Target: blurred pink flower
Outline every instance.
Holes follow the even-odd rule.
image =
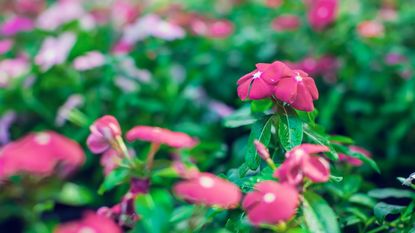
[[[407,59],[404,55],[397,53],[395,53],[391,52],[393,53],[388,53],[385,58],[385,62],[389,65],[394,65],[399,64],[408,60]]]
[[[51,37],[47,37],[44,41],[38,53],[35,57],[35,63],[40,66],[43,71],[45,71],[56,65],[62,64],[66,60],[69,53],[76,41],[76,38],[74,34],[67,32],[56,38]]]
[[[67,175],[84,162],[85,156],[79,144],[64,136],[52,131],[45,131],[47,132],[33,133],[29,134],[18,140],[10,143],[3,147],[0,153],[0,164],[3,164],[3,175],[7,177],[13,175],[20,173],[27,173],[37,175],[50,175],[58,165],[60,167],[56,171],[61,175]]]
[[[29,18],[18,16],[12,16],[12,17],[8,19],[1,25],[0,30],[0,34],[4,35],[5,36],[12,36],[20,32],[29,31],[33,30],[34,25],[31,19]]]
[[[110,115],[105,115],[94,122],[90,127],[91,134],[87,137],[87,144],[89,148],[93,153],[98,154],[102,153],[106,151],[111,148],[111,142],[117,137],[121,136],[121,129],[119,124],[116,118]]]
[[[377,21],[371,20],[373,21],[368,20],[370,21],[364,21],[359,24],[357,28],[357,31],[361,37],[367,38],[371,38],[382,37],[384,34],[384,28],[383,24]]]
[[[293,187],[287,184],[281,184],[277,182],[268,180],[270,181],[263,181],[255,185],[254,191],[247,194],[244,199],[242,205],[246,212],[249,220],[255,225],[268,224],[277,224],[290,219],[296,214],[296,210],[299,204],[299,195],[297,190]]]
[[[272,28],[277,31],[293,31],[297,29],[300,25],[300,21],[299,16],[286,14],[287,15],[282,15],[275,18],[272,22]]]
[[[145,126],[136,126],[129,130],[126,135],[127,140],[131,142],[137,140],[147,141],[158,144],[165,144],[172,147],[177,148],[192,148],[198,144],[197,140],[184,133],[178,132],[174,132],[167,129],[157,127]]]
[[[234,26],[232,22],[227,20],[213,20],[215,21],[211,22],[208,28],[208,36],[212,38],[225,38],[229,36],[233,33],[234,29]]]
[[[133,50],[134,46],[134,45],[127,42],[121,40],[121,41],[116,42],[113,46],[111,51],[115,54],[127,54],[131,52]]]
[[[192,203],[205,205],[210,206],[216,206],[222,208],[229,209],[234,208],[238,206],[241,198],[241,192],[238,186],[226,180],[209,173],[200,173],[194,177],[184,181],[178,183],[174,186],[174,190],[175,194],[183,199]]]
[[[15,0],[15,4],[16,10],[21,13],[27,15],[25,14],[36,15],[39,13],[44,9],[45,5],[45,1],[43,0]]]
[[[117,225],[110,219],[103,216],[98,215],[91,212],[85,214],[84,218],[78,221],[71,222],[59,225],[55,230],[54,233],[123,233],[122,228]]]
[[[283,2],[283,0],[265,0],[265,2],[266,6],[272,8],[276,8],[280,6]]]
[[[319,145],[307,144],[303,144],[294,148],[286,153],[286,159],[276,171],[275,170],[274,176],[278,178],[281,183],[287,183],[294,186],[298,185],[302,182],[304,177],[308,178],[314,182],[325,182],[329,180],[330,170],[329,163],[323,158],[312,154],[330,151],[329,148]]]
[[[274,95],[280,100],[285,102],[291,105],[295,108],[299,110],[306,111],[313,111],[314,107],[313,100],[317,100],[319,95],[318,91],[313,78],[309,77],[308,74],[300,70],[294,70],[294,75],[281,77],[281,79],[275,87],[274,91]]]
[[[9,59],[5,59],[1,61],[0,62],[0,87],[4,87],[8,85],[12,78],[16,78],[21,76],[25,74],[29,71],[29,64],[27,60],[25,58],[21,57],[22,58]]]
[[[111,15],[112,19],[117,27],[122,27],[128,24],[133,23],[138,16],[140,12],[140,8],[139,5],[135,4],[134,1],[128,0],[114,0],[116,1],[112,4],[111,11]]]
[[[265,161],[266,161],[271,158],[269,153],[268,148],[266,148],[264,144],[262,144],[259,140],[255,140],[254,142],[255,148],[259,156]]]
[[[103,54],[97,51],[91,51],[84,55],[76,58],[75,59],[73,63],[74,68],[77,70],[82,71],[92,69],[101,66],[105,63],[105,58]]]
[[[234,111],[234,109],[224,103],[223,103],[219,101],[211,100],[213,101],[209,101],[209,108],[216,113],[221,117],[225,117],[233,113]]]
[[[310,4],[310,8],[308,12],[308,20],[313,29],[317,30],[321,30],[327,26],[335,20],[337,14],[338,0],[313,0]]]
[[[53,5],[43,12],[42,14],[38,16],[36,24],[40,28],[46,30],[55,30],[61,25],[74,20],[80,19],[85,13],[81,4],[80,1],[59,1]]]
[[[14,42],[13,40],[9,39],[2,39],[4,40],[0,40],[0,55],[1,55],[8,52],[13,46]]]
[[[343,161],[348,163],[354,166],[360,166],[364,163],[359,159],[345,154],[339,154],[339,161]],[[371,153],[363,148],[356,146],[350,146],[349,148],[351,152],[355,152],[360,153],[366,156],[367,157],[372,157]]]
[[[384,21],[391,22],[395,22],[398,18],[398,14],[396,10],[396,9],[389,7],[382,7],[384,8],[380,9],[378,17],[382,20]]]
[[[70,96],[69,96],[65,103],[58,109],[58,112],[55,120],[55,124],[58,126],[63,126],[66,121],[68,118],[72,110],[84,104],[84,98],[82,95],[78,94],[74,94]]]
[[[122,160],[116,151],[112,149],[108,149],[101,157],[100,162],[104,169],[104,174],[107,175],[116,168],[118,167]]]
[[[13,111],[6,111],[0,118],[0,145],[4,145],[8,143],[9,143],[10,137],[10,135],[9,130],[11,126],[16,120],[17,116],[15,112]]]

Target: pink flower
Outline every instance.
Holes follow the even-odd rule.
[[[178,132],[174,132],[167,129],[157,127],[145,126],[136,126],[127,132],[126,138],[131,142],[137,140],[147,141],[158,144],[165,144],[172,147],[177,148],[192,148],[198,143],[197,140],[184,133]]]
[[[354,166],[361,166],[363,163],[360,159],[346,155],[347,154],[339,154],[339,159],[340,161],[344,161]],[[349,148],[351,152],[355,152],[360,153],[366,156],[366,157],[370,157],[372,156],[370,152],[360,147],[356,146],[350,146]]]
[[[117,137],[121,136],[121,129],[119,124],[115,117],[109,115],[105,115],[94,122],[90,127],[91,133],[87,139],[87,144],[89,148],[93,153],[97,154],[102,153],[106,151],[111,148],[111,142]]]
[[[85,158],[84,154],[80,146],[75,142],[57,133],[50,131],[38,133],[32,133],[14,142],[12,142],[3,147],[0,152],[0,164],[3,164],[3,175],[8,176],[14,175],[20,172],[38,175],[50,175],[58,165],[60,168],[58,171],[60,175],[66,175],[82,164]]]
[[[249,220],[255,225],[266,224],[277,224],[288,220],[294,216],[299,203],[299,194],[295,188],[287,184],[281,184],[274,181],[263,181],[255,185],[254,191],[247,194],[244,199],[242,205],[246,212]]]
[[[287,15],[282,15],[275,18],[272,22],[272,28],[277,31],[293,31],[297,29],[300,25],[300,21],[298,16],[286,14]]]
[[[28,31],[32,30],[34,26],[32,20],[28,18],[19,16],[10,17],[7,21],[2,24],[0,29],[0,33],[5,36],[12,36],[20,32]]]
[[[304,111],[313,111],[314,107],[313,100],[317,100],[319,95],[313,78],[309,77],[308,74],[300,70],[294,70],[294,74],[289,76],[283,76],[277,84],[274,89],[274,95],[280,100],[292,105],[296,109]]]
[[[61,25],[74,20],[81,18],[85,13],[79,1],[57,1],[59,2],[50,7],[40,15],[37,20],[37,26],[42,29],[47,30],[55,30]]]
[[[133,50],[134,46],[131,44],[121,40],[121,41],[118,42],[114,44],[111,51],[115,54],[127,54],[131,52]]]
[[[315,0],[311,2],[311,5],[308,14],[308,20],[311,26],[316,30],[320,30],[324,28],[334,21],[336,17],[337,13],[338,1],[336,0]]]
[[[405,56],[399,53],[395,53],[391,52],[393,53],[388,53],[385,58],[385,62],[389,65],[394,65],[402,63],[406,61],[408,59]]]
[[[286,153],[286,159],[276,171],[273,175],[278,178],[281,183],[287,183],[291,185],[295,186],[301,183],[305,177],[316,183],[328,181],[330,175],[330,171],[329,164],[324,158],[313,155],[314,154],[329,151],[329,148],[319,145],[307,144],[303,144],[294,148],[290,151]]]
[[[0,87],[4,87],[8,85],[12,78],[16,78],[21,76],[25,74],[29,71],[29,66],[28,61],[24,58],[16,58],[14,59],[5,59],[1,61],[0,62]]]
[[[234,28],[233,23],[227,20],[214,20],[214,21],[210,23],[208,30],[208,36],[212,38],[225,38],[229,36],[233,33]]]
[[[122,229],[111,220],[103,216],[98,215],[90,212],[85,214],[84,218],[78,221],[71,222],[63,224],[59,226],[55,229],[54,233],[92,233],[122,233]]]
[[[261,63],[256,64],[257,69],[245,75],[239,79],[237,83],[238,85],[237,91],[238,95],[241,100],[252,99],[261,99],[271,97],[273,93],[273,87],[282,77],[291,76],[293,72],[286,65],[281,62],[277,61],[271,64]]]
[[[280,6],[283,2],[283,0],[266,0],[265,2],[266,6],[272,8],[276,8]]]
[[[199,175],[189,179],[185,181],[180,182],[174,186],[174,191],[176,195],[182,198],[187,201],[194,203],[199,204],[210,206],[216,206],[227,209],[234,208],[238,206],[241,198],[241,193],[239,188],[234,184],[228,181],[209,173],[199,173]]]
[[[266,160],[270,159],[270,155],[268,150],[259,140],[255,140],[254,143],[256,150],[259,156],[265,161],[268,161]]]
[[[43,43],[41,48],[35,58],[35,63],[40,66],[43,71],[45,71],[52,67],[52,66],[62,64],[66,59],[68,55],[76,40],[75,34],[69,33],[64,33],[57,38],[47,37]]]
[[[74,61],[73,64],[74,68],[77,70],[82,71],[92,69],[101,66],[105,63],[105,58],[103,54],[97,51],[90,51],[92,52],[88,52],[86,55],[77,57]]]
[[[373,38],[380,37],[384,35],[384,27],[382,23],[375,21],[363,21],[358,25],[357,30],[360,36],[366,38]]]
[[[44,0],[16,0],[15,3],[15,7],[17,11],[25,15],[28,14],[32,15],[36,15],[44,9],[45,5],[45,4]]]
[[[14,43],[13,40],[7,39],[3,39],[5,40],[0,40],[0,55],[1,55],[8,52],[13,46]]]
[[[112,19],[115,23],[117,27],[121,27],[127,24],[131,23],[138,17],[140,9],[138,5],[134,4],[134,2],[130,0],[116,0],[113,4],[111,8],[112,12],[111,10]]]
[[[104,174],[107,175],[116,168],[118,167],[122,160],[116,151],[112,149],[108,149],[102,156],[100,160],[100,164],[103,166],[104,170]]]

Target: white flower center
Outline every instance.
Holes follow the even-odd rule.
[[[295,77],[295,80],[298,82],[302,81],[303,79],[298,72]]]
[[[261,71],[257,71],[257,72],[253,74],[253,78],[255,79],[260,78],[260,77],[262,74],[262,72]]]
[[[295,156],[303,156],[305,153],[306,152],[302,149],[297,149],[294,153]]]
[[[268,203],[272,203],[276,198],[275,194],[271,193],[266,193],[263,197],[264,202]]]
[[[326,18],[327,17],[329,12],[327,8],[326,7],[322,7],[317,10],[317,15],[322,18]]]
[[[38,133],[35,137],[34,139],[37,144],[41,145],[45,145],[49,143],[50,141],[50,135],[46,133]]]
[[[79,231],[79,233],[96,233],[96,232],[93,228],[89,227],[82,227]]]
[[[214,186],[214,180],[212,178],[204,176],[203,176],[199,178],[199,182],[202,187],[206,188],[210,188]]]

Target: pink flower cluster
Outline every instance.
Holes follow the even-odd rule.
[[[84,217],[84,218],[78,221],[71,222],[63,224],[59,226],[55,229],[54,233],[111,233],[121,233],[123,232],[121,228],[111,220],[103,216],[98,215],[90,212],[87,212]]]
[[[275,98],[291,105],[298,110],[307,111],[313,111],[314,107],[313,100],[317,100],[319,95],[313,78],[309,77],[308,74],[301,70],[292,70],[285,64],[279,61],[276,61],[271,64],[265,63],[259,63],[255,65],[257,69],[245,75],[237,81],[238,87],[237,91],[239,97],[243,100],[250,98],[254,100],[266,98]]]

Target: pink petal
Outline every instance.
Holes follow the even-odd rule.
[[[315,84],[314,79],[313,79],[309,77],[304,77],[306,78],[303,78],[305,84],[309,92],[314,100],[316,100],[320,97],[319,96],[318,90]]]
[[[309,112],[314,110],[314,106],[313,101],[311,95],[304,85],[304,83],[303,82],[299,82],[297,88],[297,95],[295,101],[290,104],[296,109]]]
[[[284,78],[279,81],[277,85],[274,89],[274,93],[276,97],[280,100],[285,102],[291,104],[296,100],[298,84],[296,80],[295,79],[290,77],[291,78]]]
[[[87,139],[87,143],[88,147],[93,153],[98,154],[102,153],[109,149],[110,147],[110,146],[106,140],[102,137],[100,137],[95,134],[90,134],[88,138]]]
[[[303,160],[303,171],[306,177],[308,177],[311,181],[316,182],[324,182],[328,181],[330,174],[330,170],[328,162],[324,159],[316,156],[311,156],[311,154],[308,158]]]
[[[260,78],[256,78],[252,83],[252,85],[249,94],[249,98],[255,100],[260,99],[267,98],[272,96],[272,86],[271,86],[265,82]]]

